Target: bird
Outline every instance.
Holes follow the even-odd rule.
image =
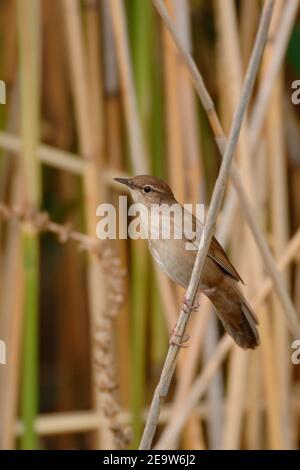
[[[225,330],[234,340],[237,345],[244,349],[255,349],[260,343],[259,335],[257,327],[259,323],[257,317],[242,292],[239,284],[244,282],[231,262],[217,239],[213,237],[210,244],[203,271],[199,292],[207,296],[212,303]],[[191,276],[197,253],[198,246],[195,237],[190,238],[183,229],[181,220],[180,223],[181,237],[169,237],[158,236],[160,228],[154,226],[154,234],[150,223],[142,216],[142,225],[147,233],[148,244],[151,254],[161,269],[176,283],[187,289]],[[197,241],[203,230],[204,224],[179,204],[168,184],[163,180],[157,177],[149,175],[138,175],[131,178],[113,178],[118,182],[128,187],[135,203],[142,204],[147,210],[147,214],[151,213],[150,209],[154,205],[161,208],[170,207],[175,204],[179,206],[183,212],[184,221],[188,214],[192,222],[194,233],[197,233]],[[159,218],[168,217],[167,223],[173,224],[173,235],[175,230],[176,221],[172,213],[162,210],[159,214]],[[186,249],[188,243],[194,244],[196,249]],[[157,219],[162,226],[162,220]]]

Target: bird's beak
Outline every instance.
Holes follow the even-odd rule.
[[[134,187],[133,186],[130,179],[124,178],[114,178],[114,180],[129,187],[130,188]]]

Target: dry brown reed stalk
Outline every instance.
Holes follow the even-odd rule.
[[[275,262],[264,236],[257,223],[253,210],[243,186],[239,171],[234,163],[231,168],[231,177],[239,199],[242,208],[243,214],[251,230],[266,267],[276,287],[276,292],[283,306],[289,328],[294,336],[299,329],[298,316],[288,294],[281,281],[281,278],[276,270]],[[155,5],[174,40],[191,75],[192,80],[206,112],[214,133],[216,142],[220,151],[222,156],[226,145],[226,138],[224,133],[213,103],[195,63],[190,55],[186,50],[161,0],[152,0]]]
[[[122,146],[122,136],[120,87],[117,66],[116,53],[111,21],[107,1],[102,2],[103,53],[104,82],[105,100],[105,113],[107,122],[106,129],[106,149],[108,160],[108,169],[112,169],[110,174],[103,174],[102,178],[108,186],[115,182],[114,177],[122,172],[122,159],[123,155]],[[130,403],[130,379],[131,375],[130,366],[130,327],[129,306],[127,301],[123,306],[118,315],[116,321],[116,364],[120,387],[120,402],[129,409]],[[128,263],[127,244],[126,240],[117,240],[118,251],[123,266],[128,267]],[[119,213],[122,220],[127,222],[127,214]],[[113,202],[117,204],[117,197],[113,194]],[[128,291],[128,279],[127,282],[127,289]]]
[[[192,341],[191,348],[187,351],[188,355],[185,361],[185,372],[183,380],[179,382],[173,409],[174,416],[175,416],[177,408],[185,397],[188,392],[188,388],[193,376],[191,371],[195,371],[195,364],[199,354],[198,334],[194,333],[192,340],[196,338],[195,343]],[[222,240],[225,243],[232,224],[232,213],[226,209],[224,214],[222,216],[221,226],[219,228],[219,232],[218,239]],[[221,402],[218,407],[216,400],[212,405],[214,409],[213,414],[215,417],[216,425],[215,427],[219,426],[219,430],[221,431],[220,424],[220,418],[223,413],[218,413]],[[197,318],[201,320],[207,317],[208,309],[203,309]],[[231,95],[235,91],[231,89],[231,93],[228,93],[228,86],[224,86],[224,81],[222,81],[222,87],[226,90],[226,94]],[[164,442],[163,434],[160,440],[160,447],[164,449],[166,445]],[[241,70],[239,76],[239,82],[241,82]],[[192,330],[198,332],[199,325],[198,327]],[[237,98],[239,93],[235,92],[235,96]],[[215,434],[220,434],[220,432],[215,432]],[[217,443],[215,447],[219,447]],[[234,104],[232,107],[234,111]],[[201,330],[204,329],[202,325]],[[220,384],[218,380],[218,387]],[[237,51],[235,55],[238,55]],[[231,74],[231,80],[233,75]],[[196,343],[196,347],[193,346]],[[169,442],[168,445],[172,445]],[[224,56],[223,52],[222,56]],[[212,442],[210,442],[211,446]]]
[[[190,326],[194,332],[192,338],[192,345],[194,346],[182,352],[179,358],[176,371],[176,377],[177,381],[176,394],[172,408],[172,413],[176,413],[176,408],[181,405],[183,399],[184,399],[191,380],[194,375],[199,356],[199,352],[203,343],[208,310],[203,307],[199,315],[192,318],[193,322]],[[160,271],[158,267],[155,267],[159,284],[159,289],[161,293],[163,305],[169,332],[170,334],[177,320],[176,311],[177,306],[172,288],[171,289],[170,283],[165,274]],[[193,445],[197,448],[204,449],[205,445],[200,426],[201,425],[194,420],[190,424],[189,429],[186,430],[186,436],[190,435],[197,425],[198,429],[197,433],[193,434]]]
[[[0,312],[2,337],[6,344],[9,352],[9,359],[11,367],[2,368],[1,373],[1,385],[0,394],[2,403],[0,414],[3,425],[1,435],[1,448],[8,449],[12,449],[15,445],[15,441],[13,433],[13,424],[16,418],[17,412],[19,375],[20,369],[20,354],[23,302],[23,275],[21,251],[21,234],[20,227],[11,220],[7,226],[5,250],[5,254],[2,259],[3,270],[4,274],[1,283],[1,299]],[[20,163],[16,167],[10,195],[11,204],[20,204],[22,197],[21,192],[22,178]],[[10,294],[15,290],[15,296]]]
[[[121,269],[121,262],[109,245],[105,242],[99,242],[97,239],[74,230],[69,226],[56,223],[50,220],[47,213],[36,212],[23,210],[19,208],[11,208],[0,202],[0,217],[6,220],[13,220],[23,224],[25,223],[34,227],[37,232],[43,232],[47,231],[56,235],[60,243],[65,243],[72,240],[79,244],[79,248],[95,255],[102,266],[102,270],[105,272],[106,286],[108,292],[107,301],[108,303],[104,313],[99,320],[94,333],[95,343],[96,382],[101,394],[101,410],[107,421],[115,439],[114,448],[124,447],[128,444],[130,435],[128,426],[124,424],[120,417],[121,409],[116,399],[115,394],[117,386],[115,378],[114,358],[112,336],[113,323],[121,307],[125,300],[124,283],[125,271]]]
[[[183,148],[183,140],[181,114],[180,89],[180,77],[178,56],[172,39],[165,28],[163,28],[164,75],[166,103],[166,134],[167,150],[168,172],[170,184],[176,193],[180,202],[183,203],[185,198],[185,186]],[[174,17],[175,13],[174,3],[170,0],[166,0],[166,8],[168,9],[170,16]]]
[[[64,243],[71,240],[78,242],[81,248],[87,251],[93,252],[97,256],[99,255],[98,250],[99,240],[92,236],[73,230],[71,226],[57,223],[51,220],[46,212],[39,212],[25,207],[24,204],[19,204],[11,207],[0,201],[0,216],[5,220],[13,220],[21,223],[25,222],[34,227],[38,231],[47,231],[57,236],[59,242]]]
[[[70,380],[73,384],[74,370],[84,385],[90,376],[89,357],[88,315],[81,314],[87,311],[87,299],[81,288],[84,281],[83,264],[85,260],[85,256],[76,255],[76,249],[73,243],[68,243],[63,246],[56,245],[55,251],[60,253],[57,266],[57,274],[50,277],[56,306],[50,314],[51,320],[55,326],[55,348],[57,360],[55,366],[56,383],[59,388],[59,394],[52,396],[52,407],[57,411],[76,408],[81,401],[90,405],[91,387],[70,386]],[[43,76],[47,78],[47,83],[43,90],[43,129],[42,140],[53,147],[65,150],[72,148],[76,138],[70,85],[70,81],[66,79],[66,72],[68,68],[63,17],[60,2],[56,0],[43,4]],[[69,171],[55,171],[47,166],[43,165],[43,172],[46,184],[44,194],[46,201],[49,188],[49,182],[54,189],[55,197],[55,203],[51,210],[60,207],[64,213],[64,224],[78,225],[81,221],[79,213],[75,206],[70,207],[70,203],[78,193],[78,182],[81,187],[81,177],[77,178]],[[44,341],[44,324],[48,321],[47,292],[43,289],[40,305],[42,342],[41,351],[41,390],[45,390],[43,385],[49,383],[49,376],[43,367],[45,354],[49,357],[49,348],[45,352]],[[76,445],[78,437],[74,434],[66,434],[59,437],[53,437],[51,447],[72,448]],[[48,261],[49,257],[48,236],[42,238],[42,267],[41,276],[43,281],[45,271],[49,277]],[[48,438],[44,445],[49,445]],[[77,161],[82,162],[80,156]]]
[[[175,51],[175,55],[178,72],[177,84],[180,113],[178,113],[181,125],[180,133],[181,131],[182,149],[182,163],[185,170],[181,173],[177,172],[176,181],[182,180],[184,184],[184,201],[196,204],[199,200],[200,195],[204,200],[205,188],[205,183],[203,177],[203,173],[201,151],[197,126],[196,103],[196,96],[189,78],[187,70]],[[189,6],[187,0],[175,0],[174,5],[174,15],[179,33],[188,50],[192,53],[191,26]],[[203,433],[199,420],[197,416],[192,416],[188,422],[182,440],[183,448],[190,449],[205,448]],[[177,380],[181,381],[181,377],[185,375],[186,371],[186,364],[188,360],[189,351],[184,351],[179,360],[179,368],[177,372]],[[192,317],[192,322],[191,326],[194,331],[201,331],[202,323],[202,315]],[[174,167],[172,154],[170,154],[170,166],[174,172],[179,169]],[[198,334],[191,338],[192,343],[197,340]],[[176,140],[172,134],[171,139]]]
[[[80,6],[78,1],[64,0],[62,4],[66,29],[66,34],[69,54],[70,74],[75,106],[75,112],[79,141],[80,152],[87,163],[83,176],[87,233],[90,235],[94,234],[96,223],[96,209],[100,202],[99,180],[97,176],[97,158],[99,150],[99,141],[93,130],[95,125],[91,111],[92,105],[92,97],[87,73],[88,69],[86,61],[84,40],[80,14]],[[90,325],[92,335],[106,304],[105,279],[101,266],[92,255],[88,261],[88,289],[91,320]],[[99,427],[97,447],[109,448],[112,444],[112,436],[108,429]],[[97,391],[93,390],[94,405],[99,409],[101,408],[101,397]],[[93,363],[92,368],[94,380],[97,374]],[[92,347],[91,354],[91,359],[96,351]]]
[[[197,367],[207,328],[206,326],[210,312],[211,314],[210,305],[208,299],[204,297],[201,302],[201,310],[199,313],[199,318],[201,319],[201,323],[194,317],[193,333],[191,347],[184,351],[185,355],[180,355],[179,360],[182,356],[182,360],[184,368],[182,372],[178,375],[175,394],[169,418],[170,421],[175,418],[182,405],[183,401],[185,400],[197,371]],[[165,440],[165,433],[163,429],[158,442],[155,447],[157,449],[169,449],[174,448],[174,442]],[[204,439],[201,448],[206,448]],[[198,325],[196,329],[194,325]]]
[[[268,69],[265,74],[267,78],[265,83],[263,83],[256,99],[254,109],[251,116],[249,127],[250,136],[249,134],[251,149],[251,154],[255,155],[254,151],[257,144],[257,139],[259,138],[262,122],[258,123],[254,118],[254,112],[256,112],[260,119],[262,121],[264,115],[265,117],[268,102],[268,98],[277,75],[284,56],[284,52],[286,49],[291,28],[291,26],[294,22],[297,11],[296,1],[285,4],[285,14],[284,14],[276,35],[276,39],[273,44],[274,48],[274,53],[269,65]],[[231,209],[233,212],[237,201],[233,199]],[[247,16],[247,23],[249,26],[249,19]],[[248,2],[253,5],[255,2]],[[246,5],[244,1],[242,5]]]
[[[5,256],[3,257],[2,264],[5,274],[2,280],[1,313],[1,325],[2,337],[7,346],[9,354],[8,359],[11,367],[2,368],[1,373],[1,421],[2,425],[1,440],[1,449],[13,449],[15,446],[15,439],[13,429],[18,411],[18,391],[20,367],[22,319],[23,305],[23,272],[22,265],[20,227],[11,221],[7,226],[7,236]],[[15,175],[13,187],[12,199],[16,202],[20,202],[20,192],[21,176],[19,170]],[[11,292],[15,293],[11,296]]]
[[[99,389],[101,393],[101,407],[103,414],[107,419],[108,425],[114,437],[114,448],[118,449],[126,447],[130,443],[132,439],[130,427],[123,422],[122,417],[122,410],[116,399],[116,390],[117,386],[116,379],[116,372],[113,343],[113,331],[115,318],[117,317],[124,302],[125,295],[124,280],[124,273],[120,268],[120,260],[116,258],[112,258],[112,250],[108,246],[101,254],[101,261],[102,267],[105,273],[106,287],[109,293],[107,297],[107,307],[99,320],[94,336],[97,348],[96,349],[95,359],[98,372],[96,378]]]
[[[163,44],[164,74],[166,105],[166,129],[168,176],[169,182],[180,202],[190,201],[193,195],[193,203],[197,202],[201,180],[200,173],[195,161],[199,161],[199,145],[195,137],[196,132],[195,112],[191,85],[184,66],[179,59],[175,46],[167,30],[163,28],[162,34]],[[182,25],[183,18],[186,13],[186,1],[175,2],[168,0],[166,6],[177,25],[182,38],[189,49],[187,35]],[[184,373],[185,353],[183,353],[179,361],[177,374]],[[192,417],[187,425],[190,429],[197,428],[197,418]],[[181,299],[183,295],[182,287],[176,286],[177,300]],[[193,448],[200,448],[200,441],[192,442],[189,438],[189,445]],[[197,439],[197,433],[185,430],[191,435]],[[188,180],[186,166],[190,172]],[[175,317],[172,328],[177,321]],[[192,173],[194,177],[190,180]],[[177,308],[173,311],[175,315]]]
[[[148,172],[149,162],[145,146],[144,139],[140,122],[131,64],[128,40],[126,28],[124,5],[121,0],[107,0],[109,5],[115,40],[117,57],[121,83],[122,95],[128,135],[129,139],[130,153],[132,161],[132,166],[135,174],[144,174]]]
[[[38,145],[37,156],[41,162],[51,167],[65,171],[75,175],[83,175],[86,165],[86,161],[81,158],[80,155],[45,144]],[[15,157],[19,157],[20,145],[20,137],[9,132],[0,132],[0,147],[12,153],[16,153]],[[119,169],[117,163],[116,165],[114,160],[114,164],[108,168],[105,168],[102,173],[102,178],[105,184],[115,189],[119,189],[119,185],[113,179],[117,172],[121,177],[130,177],[129,173]],[[110,144],[115,148],[117,141],[116,139]],[[118,149],[113,149],[113,152],[115,156]],[[9,154],[6,158],[11,158]]]
[[[110,11],[113,25],[115,38],[120,75],[126,120],[128,127],[128,133],[132,159],[132,166],[135,173],[145,173],[148,165],[148,158],[145,152],[144,143],[140,149],[138,144],[143,140],[140,120],[137,111],[135,91],[132,75],[127,36],[126,32],[124,11],[121,2],[112,2]],[[156,272],[159,277],[159,285],[162,296],[163,303],[167,308],[166,312],[168,312],[170,332],[176,321],[175,313],[177,308],[170,290],[170,281],[165,276],[161,276],[156,269]],[[140,136],[137,142],[135,142],[136,135]],[[135,152],[134,156],[131,152]]]
[[[232,0],[226,3],[215,0],[214,5],[214,14],[217,30],[218,61],[219,69],[222,73],[219,80],[220,97],[222,114],[223,129],[228,129],[238,102],[242,83],[242,75],[239,42],[237,36],[236,13]],[[237,348],[233,348],[229,357],[227,377],[227,392],[224,398],[226,405],[218,443],[218,448],[237,448],[239,444],[242,419],[245,402],[245,382],[249,361],[249,354],[240,354]],[[234,220],[238,228],[231,234],[231,247],[233,260],[239,249],[238,244],[244,244],[246,253],[250,245],[239,212]],[[247,118],[246,116],[241,131],[236,153],[236,159],[241,169],[245,164],[245,159],[248,159],[247,150]],[[243,267],[243,258],[241,269],[246,280],[251,279],[251,266],[253,257],[249,256],[248,265]],[[245,189],[249,190],[242,171],[241,172]],[[216,347],[217,340],[214,345],[214,350]],[[247,281],[246,286],[250,288]],[[208,394],[211,387],[208,388]]]
[[[243,67],[245,70],[250,56],[253,44],[255,37],[255,33],[259,16],[259,2],[256,0],[244,0],[241,4],[241,9],[240,32],[240,36],[241,40],[240,44],[241,50],[241,55],[243,63]]]
[[[128,43],[125,22],[125,17],[122,3],[118,2],[113,2],[113,9],[112,2],[108,2],[111,8],[110,10],[115,38],[118,62],[120,73],[123,101],[124,99],[124,106],[128,128],[128,132],[132,161],[132,166],[135,173],[143,173],[147,172],[148,164],[148,158],[143,141],[142,130],[140,121],[137,110],[137,105],[131,67]],[[160,290],[164,306],[168,305],[168,312],[171,312],[172,306],[175,302],[169,303],[167,297],[171,299],[171,295],[168,296],[170,285],[170,281],[163,277],[163,283],[159,282]],[[139,255],[145,256],[144,252]],[[143,251],[147,248],[143,246]],[[173,312],[176,311],[174,307]]]
[[[223,67],[221,90],[225,94],[224,99],[226,109],[233,112],[238,102],[242,84],[243,68],[239,45],[240,41],[235,8],[233,1],[224,2],[217,0],[215,1],[220,44],[219,48],[222,59]],[[237,348],[233,348],[228,375],[228,387],[226,412],[223,441],[223,447],[230,449],[238,448],[241,440],[242,423],[244,418],[244,402],[246,398],[246,391],[247,371],[249,367],[250,355],[241,355]],[[259,277],[262,277],[262,267],[253,241],[247,227],[241,223],[240,230],[235,240],[236,252],[241,253],[241,246],[249,256],[243,267],[246,277],[249,281],[246,285],[247,298],[251,297],[258,287],[259,283]],[[255,195],[248,135],[248,122],[245,118],[237,149],[237,157],[244,187],[251,200],[255,200]]]
[[[165,116],[167,161],[168,169],[168,178],[171,186],[174,190],[180,202],[183,203],[185,199],[185,176],[184,165],[183,142],[180,95],[180,66],[173,42],[165,28],[162,29],[163,50],[164,82],[164,87],[166,99],[166,107]],[[166,0],[166,7],[173,18],[176,17],[175,5],[172,0]],[[172,286],[178,301],[182,296],[182,288],[179,286]]]
[[[227,230],[225,226],[225,233],[229,233],[228,227],[232,226],[231,225],[230,222],[228,222],[227,226]],[[193,347],[194,343],[193,343],[191,348],[190,350],[192,353],[192,349],[194,351]],[[230,215],[230,210],[227,212],[226,210],[226,214]],[[230,219],[231,218],[226,216],[226,219],[229,221]],[[231,206],[232,206],[230,202],[229,209],[230,207]],[[224,236],[223,233],[221,239]],[[224,229],[222,231],[224,234]],[[189,364],[191,363],[189,359]]]
[[[104,417],[92,410],[79,410],[77,411],[43,414],[38,415],[35,421],[35,431],[41,436],[57,435],[70,432],[74,433],[79,432],[92,431],[98,428],[100,422]],[[298,416],[300,409],[300,402],[297,387],[295,387],[291,401],[291,406],[293,410],[295,419],[295,427],[297,424]],[[207,419],[208,413],[208,403],[202,400],[199,405],[192,411],[204,420]],[[162,410],[159,422],[162,424],[169,421],[171,411],[169,406],[165,405]],[[130,413],[123,411],[120,415],[120,420],[125,427],[130,421]],[[20,436],[24,431],[23,423],[20,420],[15,423],[15,435]],[[259,408],[260,412],[263,412],[265,408],[265,404],[259,399]],[[143,413],[143,419],[145,419],[148,412],[147,408]],[[247,412],[249,408],[249,404],[246,404],[245,412]]]
[[[137,95],[134,82],[126,23],[125,6],[122,0],[107,0],[110,14],[115,42],[117,60],[120,77],[121,90],[129,144],[131,164],[134,174],[144,174],[149,173],[149,159],[146,148],[138,106]],[[146,291],[148,266],[148,255],[147,248],[142,240],[136,240],[132,252],[132,276],[140,287],[131,291],[132,324],[134,335],[132,349],[133,353],[132,357],[133,365],[136,370],[131,377],[132,393],[133,429],[134,440],[137,441],[140,432],[141,420],[140,412],[144,402],[145,382],[146,307],[147,303]]]
[[[272,333],[271,327],[272,319],[266,310],[261,316],[262,320],[261,330],[262,336],[262,356],[264,389],[266,396],[267,408],[267,442],[270,448],[275,449],[285,448],[288,439],[288,435],[284,430],[282,423],[282,408],[280,405],[280,389],[282,389],[283,376],[277,372],[278,368],[278,361],[274,362],[274,349],[277,349],[279,344]],[[283,2],[277,2],[272,21],[270,31],[270,37],[275,36],[282,14]],[[273,56],[273,49],[274,43],[271,42],[267,44],[263,66],[263,69],[267,70],[270,61]],[[287,344],[283,356],[286,356],[288,349]],[[284,337],[284,324],[281,333]],[[279,321],[282,323],[282,317]],[[265,80],[263,75],[262,80]],[[259,277],[262,278],[262,273]],[[265,311],[267,306],[264,306]],[[276,146],[279,145],[277,141]]]
[[[131,68],[124,17],[124,12],[120,4],[114,3],[114,8],[110,9],[113,22],[116,45],[118,53],[118,61],[120,70],[124,101],[125,112],[127,116],[127,120],[134,116],[133,123],[128,125],[129,141],[133,141],[136,134],[140,135],[142,140],[141,123],[136,111],[136,100]],[[159,280],[158,284],[167,315],[170,332],[176,320],[174,314],[176,310],[174,301],[174,297],[171,292],[170,281],[164,276],[159,273],[156,268],[156,272]],[[135,173],[145,172],[145,168],[147,164],[148,158],[145,153],[141,153],[135,155],[132,159],[132,165]],[[137,152],[136,142],[130,144],[131,152]],[[136,164],[142,156],[142,163]],[[140,151],[144,151],[144,147]]]
[[[261,367],[259,354],[254,354],[249,357],[247,385],[248,384],[246,401],[248,410],[244,417],[245,423],[245,430],[244,434],[245,446],[248,449],[258,449],[262,440],[263,429],[262,428],[263,418],[259,404],[260,397],[262,393],[260,376],[261,372]],[[248,61],[255,35],[255,31],[259,15],[259,2],[244,0],[241,5],[239,36],[238,41],[240,45],[240,65],[241,73],[245,68]],[[243,175],[255,205],[256,212],[258,215],[258,203],[257,190],[253,191],[253,184],[254,176],[251,161],[251,157],[249,145],[249,127],[247,122],[246,133],[246,142],[247,146],[245,155],[245,159],[242,158]],[[247,278],[252,280],[249,291],[255,289],[255,285],[259,285],[259,278],[262,274],[262,266],[253,245],[248,233],[245,240],[250,245],[251,255],[247,257],[253,261],[250,263]],[[260,318],[264,313],[261,308],[257,313]],[[260,178],[260,185],[264,185],[264,180],[262,176]],[[254,277],[251,273],[251,267],[255,274]],[[237,251],[242,247],[236,247]],[[238,25],[235,24],[235,30]],[[245,227],[243,227],[245,234]],[[257,189],[257,179],[256,184]]]
[[[11,367],[1,368],[0,393],[0,420],[2,424],[0,440],[0,447],[6,449],[13,449],[16,443],[13,429],[18,410],[18,402],[19,396],[18,389],[20,373],[21,335],[23,313],[23,275],[21,251],[21,236],[20,227],[11,220],[7,225],[3,256],[1,258],[2,274],[1,278],[0,307],[1,335],[7,346],[8,358]],[[6,160],[11,159],[10,163],[15,162],[12,181],[8,193],[8,200],[13,204],[21,204],[22,194],[22,186],[21,159],[17,159],[17,155],[12,155],[8,152],[3,156]],[[18,88],[14,86],[10,97],[11,101],[7,126],[8,131],[17,131],[19,127],[19,97]],[[3,173],[11,171],[8,163]],[[4,228],[0,222],[1,229],[0,234],[4,236]],[[1,200],[5,198],[5,189],[3,193]],[[10,294],[15,291],[14,297]]]
[[[9,110],[6,128],[11,130],[11,120],[16,99],[16,82],[15,78],[16,74],[17,54],[17,48],[16,13],[16,2],[8,2],[3,4],[2,3],[1,14],[1,23],[0,27],[4,38],[5,38],[5,46],[3,50],[1,78],[6,84],[6,103],[12,103]],[[4,157],[0,161],[0,199],[3,199],[9,178],[10,163]]]
[[[249,64],[238,107],[235,113],[233,120],[229,138],[221,165],[219,175],[215,185],[204,229],[205,235],[201,249],[198,250],[195,263],[186,295],[193,305],[197,296],[198,288],[201,279],[206,257],[212,237],[217,216],[225,192],[225,188],[237,143],[243,120],[250,98],[256,77],[260,61],[267,38],[269,26],[272,14],[274,1],[270,0],[265,3],[253,50]],[[174,371],[179,347],[171,345],[162,372],[160,381],[154,394],[152,404],[140,446],[141,450],[150,448],[153,439],[157,424],[161,403],[167,394]],[[187,314],[182,308],[175,330],[175,334],[182,339],[190,316],[191,310]]]
[[[15,20],[16,16],[16,2],[6,2],[1,5],[1,30],[5,39],[5,46],[3,49],[3,56],[2,60],[3,68],[1,73],[1,77],[6,84],[6,88],[7,102],[10,102],[11,93],[14,85],[17,62],[17,24]]]
[[[25,206],[37,210],[41,203],[41,192],[42,182],[40,176],[40,167],[36,154],[37,147],[40,139],[40,121],[41,69],[41,14],[40,3],[36,0],[19,1],[16,2],[17,10],[20,83],[20,119],[21,151],[22,155],[21,168],[23,179],[23,192],[22,196]],[[37,445],[37,437],[33,427],[35,416],[38,412],[38,315],[39,293],[39,244],[38,233],[31,227],[24,224],[22,228],[22,243],[24,274],[23,336],[22,370],[20,410],[25,426],[25,431],[20,443],[22,449],[35,449]]]
[[[288,201],[287,175],[285,153],[285,142],[283,120],[283,78],[281,74],[276,81],[271,94],[269,109],[267,115],[266,127],[267,133],[267,142],[269,165],[269,173],[271,178],[270,204],[271,242],[275,256],[278,257],[282,252],[289,238]],[[291,423],[291,416],[289,406],[289,401],[291,382],[291,373],[292,367],[289,356],[289,333],[284,322],[281,310],[282,308],[277,299],[274,295],[271,297],[273,314],[272,317],[274,345],[276,345],[275,352],[276,358],[279,425],[282,435],[282,444],[280,448],[292,448]],[[283,281],[289,290],[289,270],[284,274]],[[284,6],[284,2],[278,3],[278,19],[281,17]],[[266,61],[272,57],[272,43],[267,51]],[[278,22],[274,26],[274,34],[277,29]],[[262,75],[262,82],[265,78]]]
[[[184,170],[185,180],[185,201],[195,203],[205,195],[205,184],[202,165],[203,165],[197,119],[196,96],[189,78],[186,68],[177,56],[177,60],[179,72],[178,83],[180,107],[180,115],[182,124],[183,146],[183,156],[185,164]],[[174,0],[174,10],[178,31],[189,52],[192,53],[192,38],[190,14],[188,0]]]
[[[13,227],[14,223],[8,226],[8,240],[6,244],[6,251],[1,264],[5,270],[5,275],[2,280],[1,311],[1,338],[5,342],[9,356],[8,357],[11,368],[2,368],[0,373],[1,381],[1,386],[0,390],[1,402],[0,414],[2,426],[0,438],[0,445],[2,449],[13,449],[15,445],[13,433],[13,423],[16,418],[17,412],[19,373],[19,367],[21,336],[21,327],[23,291],[23,280],[21,264],[20,237],[19,228]],[[14,287],[14,296],[8,295],[5,289],[10,288]],[[7,292],[12,292],[12,289]]]
[[[73,153],[50,146],[48,145],[42,144],[37,147],[37,156],[41,162],[50,166],[67,171],[72,174],[82,175],[84,171],[86,166],[86,162],[77,155]],[[21,142],[19,136],[13,134],[9,132],[0,132],[0,147],[10,152],[19,153],[21,146]]]
[[[249,399],[247,400],[250,405],[246,414],[246,422],[244,440],[246,449],[260,449],[264,447],[264,435],[265,431],[263,426],[264,422],[264,416],[259,405],[262,396],[267,395],[265,400],[269,403],[271,399],[265,391],[264,376],[266,375],[263,370],[263,361],[261,361],[261,354],[256,354],[251,357],[250,370],[248,382],[249,383],[248,392]],[[257,218],[260,222],[262,227],[266,228],[266,219],[265,202],[267,197],[266,186],[267,177],[266,172],[266,156],[265,147],[261,144],[260,153],[260,164],[254,171],[257,190],[254,197],[256,208]],[[266,305],[261,305],[257,311],[260,318],[266,316]],[[267,421],[271,410],[277,411],[271,405],[266,414]],[[274,370],[274,364],[270,365]],[[260,283],[264,280],[260,278]]]
[[[264,118],[266,114],[267,107],[274,83],[281,67],[287,47],[290,35],[299,7],[299,0],[291,0],[283,3],[285,6],[282,15],[281,21],[274,40],[273,53],[268,69],[265,73],[263,82],[261,84],[251,115],[249,123],[250,143],[253,152],[263,126]]]
[[[86,51],[89,81],[90,95],[92,103],[91,111],[92,115],[91,119],[93,126],[93,134],[95,134],[95,145],[97,149],[96,156],[99,174],[103,171],[104,163],[104,135],[105,131],[104,122],[104,118],[103,73],[101,59],[102,48],[100,30],[100,6],[98,0],[84,0],[83,5],[84,9],[84,13],[86,40]]]
[[[234,343],[229,336],[224,335],[218,344],[216,350],[204,369],[194,383],[188,395],[182,405],[176,416],[172,414],[172,418],[168,423],[164,431],[164,445],[176,442],[178,438],[182,428],[194,407],[205,392],[209,383],[215,372],[224,360]],[[300,228],[294,235],[286,247],[277,264],[278,271],[284,271],[289,264],[297,257],[300,247]],[[274,287],[268,277],[261,284],[259,291],[251,302],[255,311],[270,293]],[[160,440],[157,445],[160,449]]]
[[[226,111],[227,119],[231,122],[233,113],[238,103],[242,85],[243,70],[239,45],[239,40],[235,7],[232,1],[226,3],[215,0],[215,16],[218,28],[219,59],[222,69],[222,79],[220,83],[220,93],[223,98],[223,106]],[[227,403],[224,421],[224,426],[221,446],[225,448],[237,448],[239,444],[242,424],[245,396],[246,378],[250,358],[249,354],[240,354],[238,348],[234,348],[229,363],[227,393],[226,399]],[[239,227],[232,235],[232,244],[233,254],[240,252],[241,245],[249,255],[246,263],[242,262],[242,270],[246,279],[250,281],[246,283],[246,293],[249,298],[253,285],[255,268],[254,264],[255,256],[254,245],[247,228],[240,219]],[[252,196],[251,172],[249,166],[249,150],[247,132],[247,117],[245,117],[237,148],[237,159],[244,187],[248,194]],[[242,218],[240,213],[236,217]]]

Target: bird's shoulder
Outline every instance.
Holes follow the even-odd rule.
[[[237,281],[244,283],[242,279],[237,271],[229,259],[226,253],[221,245],[215,237],[213,236],[209,247],[208,256],[223,270]],[[187,238],[188,241],[192,243],[198,248],[199,243],[201,234],[204,226],[202,222],[193,215],[192,216],[192,221],[193,233],[197,233],[191,239]]]

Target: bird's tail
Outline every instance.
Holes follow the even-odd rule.
[[[257,327],[259,323],[257,318],[252,309],[244,297],[237,285],[232,293],[219,290],[215,294],[209,297],[217,310],[217,314],[227,332],[234,340],[238,345],[244,349],[255,349],[260,343]],[[226,300],[223,298],[226,296]]]

